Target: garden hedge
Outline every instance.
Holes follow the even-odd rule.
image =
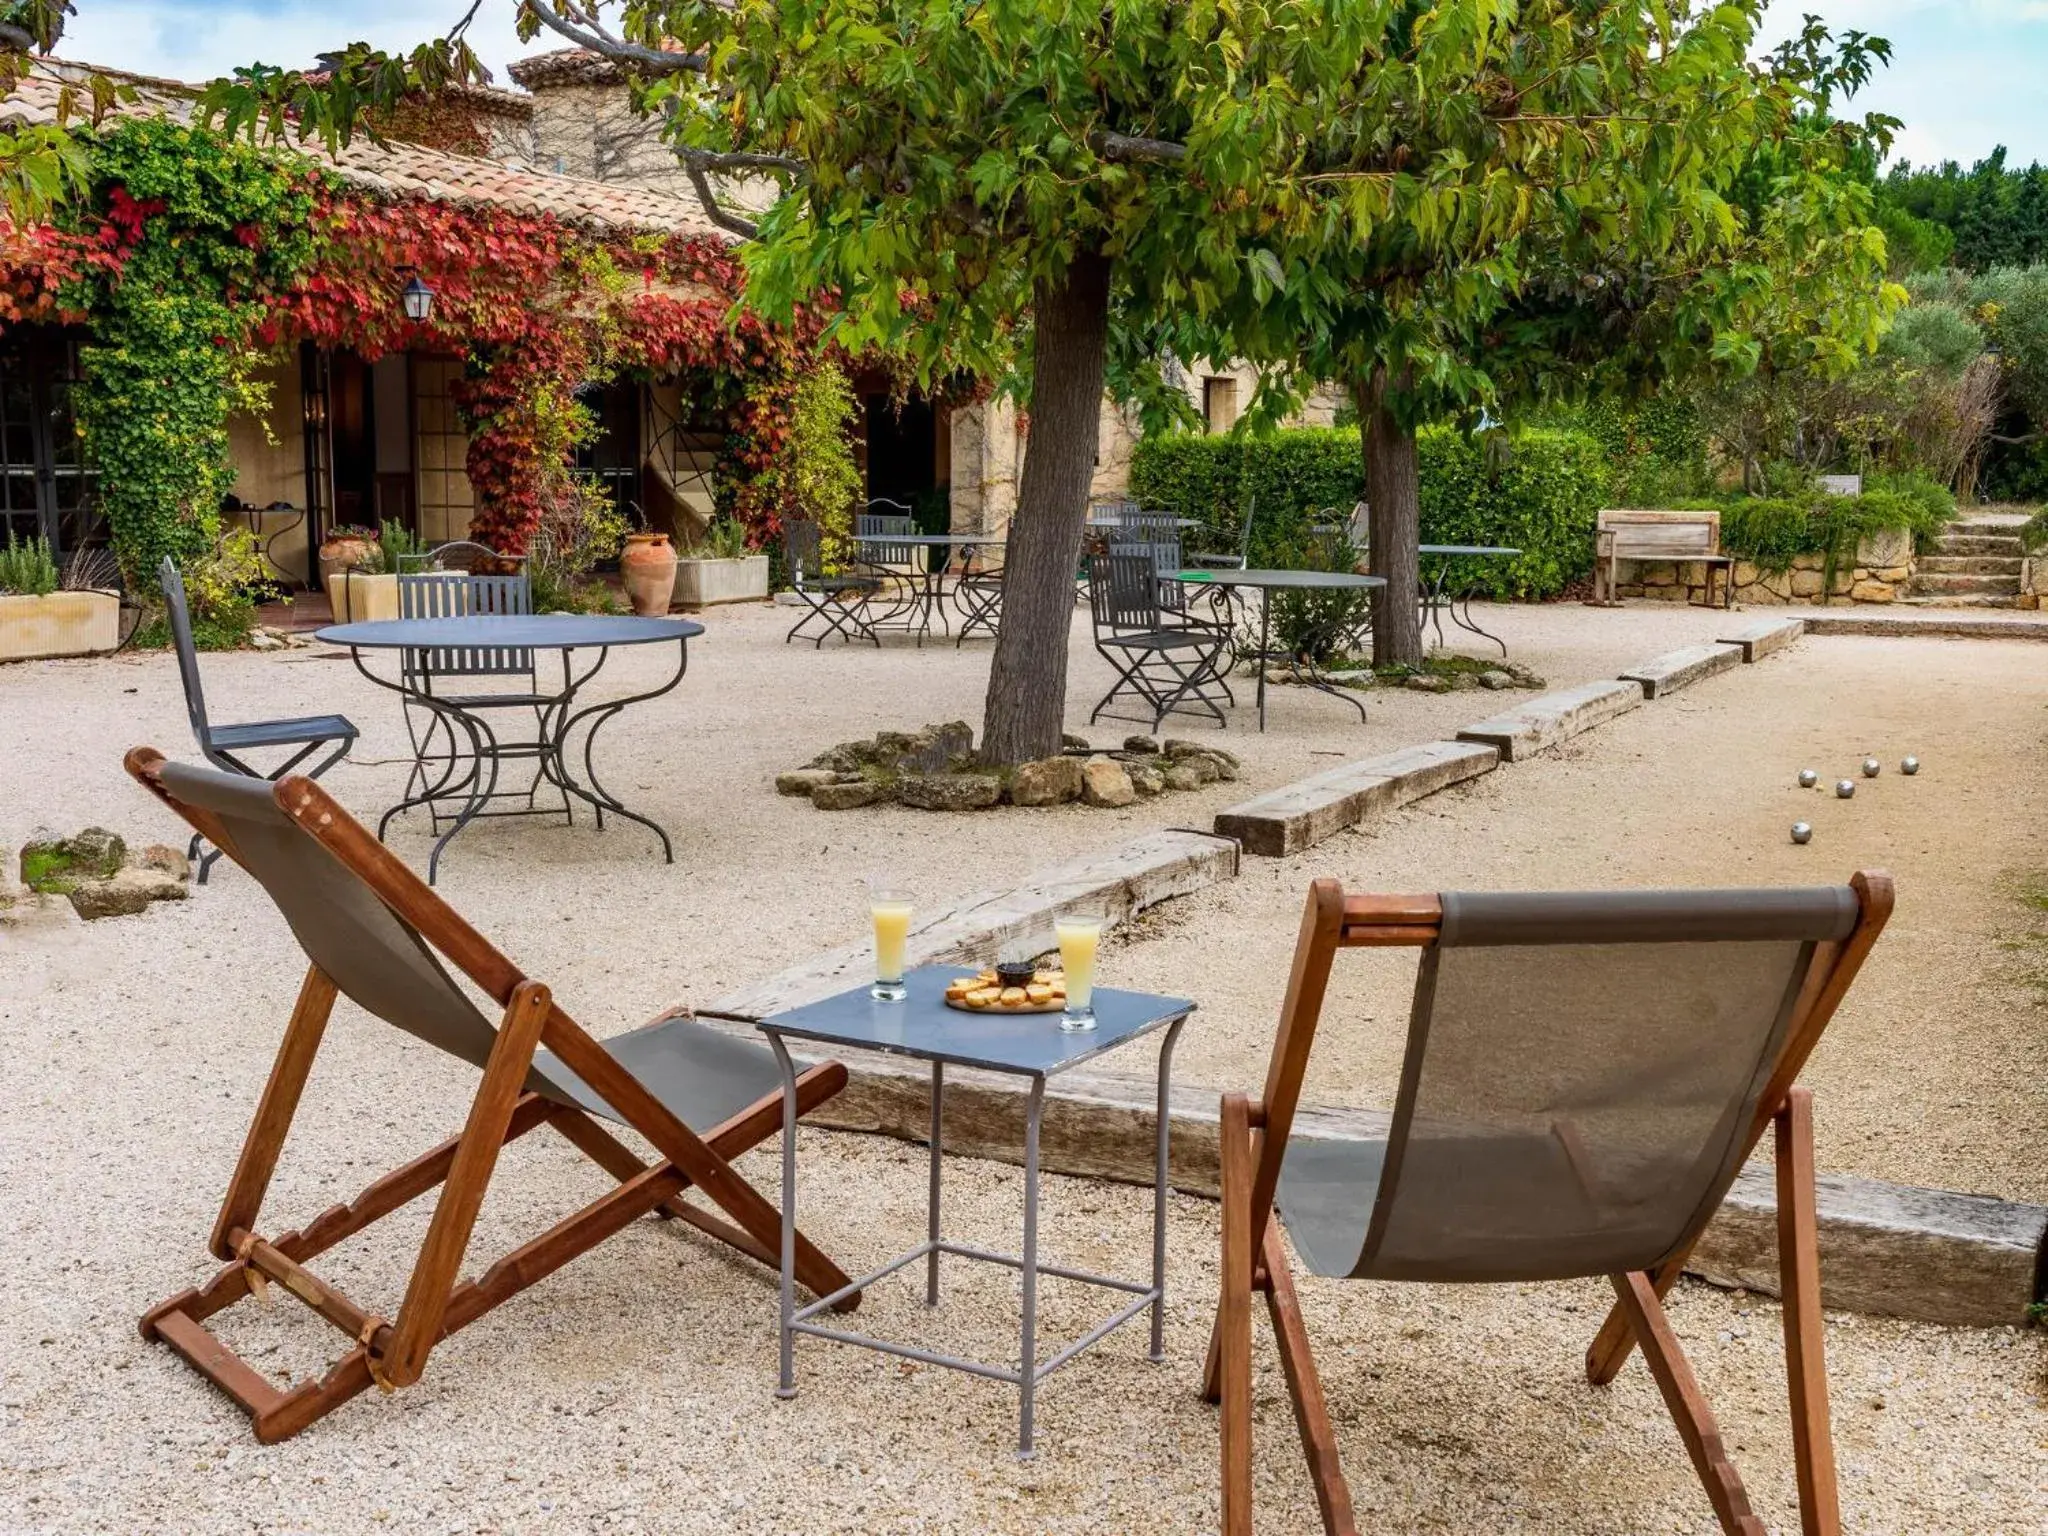
[[[1425,543],[1508,545],[1524,550],[1513,562],[1475,561],[1469,574],[1484,594],[1502,597],[1549,597],[1591,569],[1595,517],[1605,499],[1609,473],[1600,443],[1588,434],[1550,429],[1524,430],[1494,448],[1455,427],[1426,428],[1418,438],[1422,535]],[[1312,523],[1343,518],[1363,493],[1361,440],[1354,429],[1289,429],[1265,437],[1168,435],[1143,439],[1134,452],[1129,486],[1133,497],[1208,525],[1190,537],[1191,548],[1234,550],[1246,496],[1256,496],[1252,562],[1294,563]]]

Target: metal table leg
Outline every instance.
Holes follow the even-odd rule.
[[[767,1037],[777,1059],[783,1079],[783,1120],[779,1300],[779,1372],[776,1396],[784,1400],[795,1397],[793,1350],[795,1301],[796,1137],[798,1113],[795,1065],[779,1033],[769,1032]]]
[[[1166,1220],[1169,1184],[1170,1122],[1170,1077],[1172,1053],[1185,1020],[1185,1015],[1170,1025],[1160,1050],[1156,1107],[1156,1143],[1155,1166],[1151,1325],[1149,1361],[1162,1364],[1165,1358],[1163,1345],[1166,1245]]]
[[[1045,1082],[1044,1076],[1033,1076],[1028,1096],[1025,1135],[1025,1195],[1023,1245],[1021,1258],[1022,1310],[1019,1377],[1021,1398],[1018,1452],[1020,1459],[1029,1459],[1033,1453],[1034,1401],[1038,1372],[1036,1356],[1037,1236],[1039,1194],[1039,1130]]]
[[[941,1219],[941,1162],[942,1128],[943,1062],[935,1059],[932,1063],[929,1145],[928,1238],[930,1245],[927,1267],[927,1305],[935,1307],[939,1301],[939,1286]]]
[[[1260,733],[1264,733],[1266,726],[1266,702],[1268,655],[1270,648],[1269,630],[1270,594],[1262,593],[1260,607],[1261,616],[1260,641],[1258,655],[1257,702]]]

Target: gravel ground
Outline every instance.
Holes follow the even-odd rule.
[[[1820,637],[1630,713],[1551,754],[1508,766],[1287,861],[1246,860],[1242,878],[1153,913],[1105,962],[1119,982],[1147,988],[1202,974],[1201,1003],[1175,1058],[1181,1081],[1235,1085],[1261,1082],[1308,879],[1327,874],[1357,890],[1755,884],[1842,880],[1860,866],[1890,868],[1900,895],[1891,924],[1809,1066],[1822,1168],[2048,1202],[2048,1082],[2035,1066],[2048,1051],[2048,924],[2038,900],[2048,883],[2035,830],[2048,818],[2048,775],[2040,642]],[[1356,951],[1340,959],[1309,1075],[1312,1101],[1388,1106],[1397,1082],[1415,966],[1412,952]],[[1816,828],[1811,844],[1793,846],[1787,829],[1802,817]],[[1810,764],[1823,772],[1822,788],[1799,790],[1795,773]],[[1853,800],[1836,800],[1828,786],[1844,774],[1858,779]],[[1864,781],[1857,768],[1867,753],[1883,759],[1881,776]],[[1925,764],[1911,779],[1896,770],[1908,752]],[[1245,963],[1219,967],[1210,959],[1224,947]]]
[[[775,1402],[772,1286],[680,1230],[646,1221],[442,1346],[421,1385],[387,1400],[368,1394],[287,1446],[257,1447],[238,1413],[132,1325],[146,1305],[205,1276],[204,1236],[298,979],[279,921],[247,879],[229,869],[194,901],[99,925],[0,935],[0,1036],[9,1048],[10,1113],[0,1121],[0,1286],[0,1531],[363,1532],[1197,1531],[1215,1528],[1214,1422],[1194,1397],[1218,1240],[1213,1206],[1173,1201],[1168,1364],[1146,1366],[1138,1331],[1081,1357],[1043,1391],[1039,1459],[1013,1460],[1013,1400],[995,1385],[813,1342],[802,1347],[800,1398]],[[442,889],[602,1035],[738,983],[860,930],[858,875],[885,866],[937,901],[1158,824],[1204,825],[1217,806],[1347,757],[1439,736],[1496,703],[1489,695],[1375,697],[1371,726],[1347,725],[1335,701],[1280,694],[1268,736],[1229,731],[1251,781],[1131,810],[940,819],[899,811],[826,816],[771,795],[771,772],[856,732],[978,713],[987,649],[819,653],[780,646],[783,613],[716,613],[682,689],[613,727],[610,780],[677,834],[677,866],[661,866],[638,831],[503,822],[457,842]],[[1479,1532],[1710,1531],[1711,1519],[1645,1371],[1594,1392],[1575,1373],[1603,1302],[1597,1285],[1458,1290],[1308,1284],[1305,1293],[1363,1520],[1373,1529]],[[2046,1524],[2040,1348],[2032,1336],[1840,1318],[1829,1325],[1845,1495],[1853,1531],[2037,1532]],[[173,666],[162,656],[0,668],[0,842],[13,847],[33,824],[104,822],[141,842],[173,829],[117,771],[120,751],[139,741],[188,752]],[[273,1230],[302,1219],[458,1125],[472,1075],[341,1007],[271,1196]],[[1841,649],[1875,659],[1818,694],[1897,689],[1908,646],[1971,684],[1904,703],[1945,821],[1886,822],[1887,787],[1848,808],[1894,842],[2024,825],[2009,789],[2039,731],[2006,689],[2010,752],[1968,801],[1956,742],[2002,647],[1834,640],[1658,707],[1677,719]],[[1674,1313],[1759,1503],[1782,1526],[1794,1507],[1774,1306],[1685,1286]],[[392,798],[402,777],[396,708],[339,662],[300,652],[208,659],[216,719],[345,709],[366,731],[359,758],[329,782],[364,813]],[[921,1231],[921,1151],[822,1133],[805,1136],[806,1227],[851,1268],[876,1261]],[[1519,658],[1564,685],[1703,637],[1725,621],[1699,610],[1567,608],[1496,613]],[[1282,865],[1254,864],[1239,891],[1275,890],[1227,912],[1213,895],[1113,961],[1121,982],[1216,921],[1263,965],[1275,921],[1288,931],[1310,867],[1346,874],[1393,831]],[[593,1196],[605,1182],[560,1141],[534,1136],[506,1152],[473,1251],[490,1255]],[[909,1279],[880,1289],[860,1316],[866,1326],[1001,1360],[1010,1341],[1011,1279],[963,1268],[941,1314],[925,1315]],[[1046,1191],[1047,1257],[1137,1273],[1146,1259],[1146,1200],[1130,1190],[1054,1178]],[[1312,1529],[1313,1507],[1270,1356],[1261,1379],[1261,1529]],[[294,1381],[326,1360],[335,1336],[298,1307],[242,1308],[215,1321],[262,1368]],[[394,1307],[427,1211],[407,1210],[337,1251],[322,1271],[372,1307]],[[948,1166],[948,1231],[972,1242],[1015,1243],[1016,1170],[962,1159]],[[1514,843],[1530,873],[1632,878],[1626,842],[1577,823]],[[1518,768],[1407,820],[1434,828],[1459,879],[1481,876],[1456,827],[1471,800],[1583,777],[1579,755]],[[1953,1009],[1986,948],[1948,955],[1942,935],[1989,919],[1937,926],[1933,898],[1909,931],[1937,995]],[[1042,1297],[1047,1339],[1070,1337],[1100,1313],[1097,1296],[1054,1282]],[[1682,806],[1663,848],[1744,846],[1741,826]],[[1201,965],[1205,1023],[1251,1008],[1211,959]],[[1184,1059],[1229,1077],[1235,1058],[1219,1027],[1184,1044]],[[1864,856],[1826,822],[1810,853],[1835,875]],[[1077,650],[1074,719],[1108,683],[1100,664]],[[772,1193],[773,1158],[756,1153],[744,1169]],[[1748,750],[1766,802],[1778,766]],[[418,862],[425,835],[408,829],[393,843]]]

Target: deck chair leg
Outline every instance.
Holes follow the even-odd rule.
[[[1795,1459],[1803,1536],[1840,1536],[1841,1522],[1827,1389],[1818,1261],[1811,1090],[1795,1085],[1775,1119],[1779,1262]]]
[[[450,1295],[552,1003],[547,986],[528,980],[514,987],[499,1032],[402,1303],[393,1335],[381,1363],[380,1385],[407,1386],[419,1380],[428,1353],[440,1335]]]
[[[237,1228],[256,1231],[258,1214],[337,996],[335,984],[315,965],[307,971],[282,1042],[249,1129],[209,1241],[210,1252],[224,1260],[236,1257],[231,1233]]]
[[[1641,1272],[1610,1277],[1622,1306],[1726,1536],[1767,1536],[1765,1526],[1753,1513],[1740,1477],[1728,1456],[1716,1422],[1674,1334],[1650,1278]]]
[[[1221,1290],[1215,1344],[1219,1368],[1222,1536],[1252,1536],[1252,1452],[1251,1299],[1254,1259],[1251,1219],[1253,1160],[1247,1101],[1243,1095],[1231,1094],[1223,1097],[1220,1128],[1222,1189]]]
[[[1327,1536],[1357,1536],[1357,1528],[1347,1482],[1344,1477],[1326,1402],[1311,1352],[1278,1223],[1268,1220],[1263,1245],[1268,1308],[1303,1447]]]

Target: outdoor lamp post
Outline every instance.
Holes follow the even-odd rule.
[[[400,295],[405,314],[412,322],[423,323],[430,319],[436,292],[421,279],[415,270],[409,278]]]

